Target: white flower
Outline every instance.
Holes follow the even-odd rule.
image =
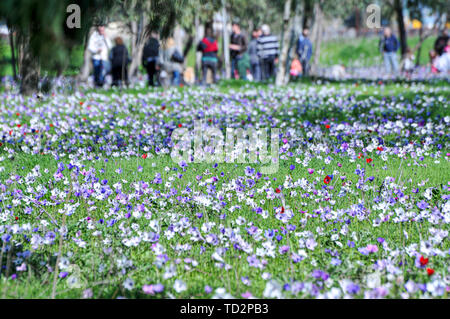
[[[182,280],[179,279],[175,280],[173,287],[176,292],[179,293],[185,291],[187,288],[186,284],[182,281]]]
[[[128,290],[132,290],[134,287],[134,282],[131,278],[127,278],[123,283],[123,287]]]
[[[263,295],[265,298],[269,298],[273,299],[275,298],[279,299],[283,298],[282,291],[282,287],[280,284],[273,280],[270,280],[270,281],[266,283],[266,285]]]

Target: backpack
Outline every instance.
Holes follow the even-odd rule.
[[[144,47],[143,54],[144,59],[146,60],[149,58],[153,57],[157,57],[159,54],[159,45],[160,47],[158,40],[154,38],[150,38],[149,40]]]
[[[217,41],[211,42],[205,37],[202,41],[206,46],[204,50],[205,53],[212,52],[217,52],[218,50],[218,48]]]
[[[175,50],[172,55],[171,60],[172,62],[179,63],[183,63],[184,61],[184,57],[177,51],[179,50]]]

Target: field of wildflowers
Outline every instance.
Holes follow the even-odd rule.
[[[448,298],[450,290],[450,140],[449,82],[421,83],[299,83],[285,87],[222,84],[216,87],[202,88],[140,89],[96,91],[85,89],[71,95],[55,93],[43,98],[27,98],[7,92],[0,93],[0,298],[409,298]],[[218,162],[194,161],[195,152],[212,152],[207,148],[195,148],[186,161],[174,162],[171,155],[177,144],[171,137],[176,128],[192,129],[200,119],[204,128],[213,127],[223,131],[229,128],[279,129],[279,151],[271,159],[279,167],[271,174],[262,174],[260,161],[227,161]]]

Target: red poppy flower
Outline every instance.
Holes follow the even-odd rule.
[[[80,106],[81,106],[85,103],[82,101],[79,102]]]
[[[326,129],[330,129],[331,126],[328,124],[326,124],[325,127]]]
[[[426,268],[428,276],[430,276],[434,274],[435,270],[431,268],[427,268],[427,270]]]
[[[145,153],[145,154],[142,155],[142,158],[145,159],[149,156]]]
[[[379,151],[383,151],[383,147],[377,147],[378,152]]]
[[[20,128],[21,126],[21,124],[17,124],[17,127]]]
[[[16,116],[20,116],[20,113],[16,113]]]
[[[362,156],[363,158],[363,154],[361,153],[359,153],[358,158],[359,160]]]
[[[373,160],[371,158],[367,158],[366,161],[369,165]]]
[[[275,191],[277,194],[281,193],[281,190],[278,188],[277,187]]]
[[[55,125],[51,124],[50,123],[50,127],[53,127]]]
[[[421,266],[423,266],[427,265],[429,260],[428,258],[424,258],[422,255],[420,258],[420,262]]]
[[[329,184],[331,181],[331,177],[327,175],[324,179],[324,183],[327,184]]]
[[[16,216],[15,219],[16,221],[20,218]]]
[[[181,128],[182,126],[181,122],[179,125],[178,123],[178,127]]]

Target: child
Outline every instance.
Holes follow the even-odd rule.
[[[430,62],[431,70],[432,73],[435,74],[439,72],[435,65],[437,61],[438,56],[437,55],[436,51],[432,50],[429,53]]]
[[[290,74],[293,79],[299,78],[303,71],[302,69],[302,65],[298,58],[294,58],[291,64],[290,69]]]
[[[414,63],[414,59],[415,59],[410,48],[407,48],[406,54],[404,59],[402,62],[402,69],[401,67],[402,72],[404,72],[407,78],[410,78],[411,75],[414,70],[415,66]]]

